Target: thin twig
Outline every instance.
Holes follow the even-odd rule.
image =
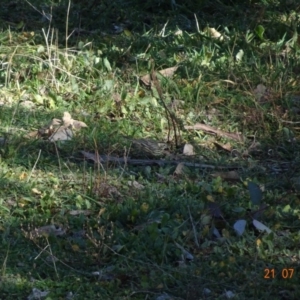
[[[65,34],[66,38],[66,43],[65,47],[66,49],[65,48],[66,52],[68,48],[68,35],[69,21],[69,17],[71,2],[71,0],[69,0],[68,3],[67,13],[66,20],[66,30]]]
[[[38,259],[43,252],[49,247],[49,242],[48,245],[45,246],[41,251],[34,259],[34,260]]]
[[[110,163],[108,162],[114,163],[135,165],[144,166],[159,165],[157,166],[173,165],[177,165],[181,163],[188,167],[208,169],[219,170],[229,170],[242,169],[242,167],[237,165],[230,165],[226,166],[226,165],[200,163],[183,161],[179,161],[159,159],[132,159],[128,157],[126,159],[119,157],[112,156],[106,155],[95,156],[94,154],[88,152],[82,151],[81,152],[86,159],[91,160],[98,164],[99,162],[104,163]]]
[[[295,121],[291,121],[280,119],[281,122],[292,124],[300,124],[300,122],[299,121],[293,122]]]
[[[155,72],[154,69],[154,65],[152,70],[151,77],[151,78],[153,82],[159,96],[161,103],[162,103],[165,110],[168,122],[168,142],[170,141],[170,137],[171,125],[172,122],[172,125],[174,132],[175,146],[178,147],[179,143],[178,139],[180,136],[180,131],[177,125],[175,118],[168,108],[163,99],[163,94],[159,83]]]
[[[53,142],[55,149],[58,160],[59,168],[61,175],[64,175],[62,173],[62,169],[60,159],[58,150],[57,146],[55,142]]]
[[[190,211],[190,207],[188,206],[189,215],[193,229],[193,232],[196,246],[199,248],[200,248],[199,242],[198,241],[197,234],[194,222]]]
[[[51,247],[51,246],[47,237],[46,238],[47,242],[49,246],[49,250],[52,262],[53,262],[54,269],[57,277],[59,280],[59,273],[58,275],[56,264],[55,259],[57,259],[53,254]]]
[[[40,148],[37,159],[33,167],[29,176],[27,180],[27,184],[31,178],[34,171],[39,160],[41,154],[41,150]]]

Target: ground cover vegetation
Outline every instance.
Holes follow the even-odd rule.
[[[300,98],[299,77],[299,4],[297,0],[225,1],[169,1],[165,0],[145,1],[80,1],[2,0],[0,6],[0,201],[1,264],[0,299],[6,299],[265,299],[299,299],[300,220],[299,127]]]

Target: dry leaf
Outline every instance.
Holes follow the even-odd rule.
[[[27,173],[26,172],[22,172],[19,176],[19,180],[23,180],[27,178]]]
[[[183,175],[184,173],[184,167],[185,167],[184,163],[179,163],[176,167],[176,168],[174,172],[175,175]]]
[[[151,75],[147,74],[141,77],[140,78],[140,82],[146,86],[148,88],[150,88],[151,84],[151,81],[150,76]]]
[[[60,141],[64,141],[72,139],[73,135],[73,133],[71,129],[74,129],[79,130],[80,128],[87,127],[87,125],[83,122],[77,120],[73,120],[69,112],[64,112],[64,114],[62,120],[54,118],[47,125],[42,128],[38,130],[38,136],[47,139],[51,142]],[[33,136],[33,133],[31,133],[31,136]]]
[[[31,109],[35,108],[36,104],[35,106],[35,103],[29,100],[26,100],[22,102],[19,104],[26,108],[30,110]]]
[[[32,187],[32,192],[37,195],[41,195],[42,194],[41,191],[37,190],[39,189],[33,188]]]
[[[224,39],[224,36],[214,28],[207,27],[206,30],[206,31],[212,38],[219,39],[221,41],[225,40]]]
[[[88,127],[84,122],[72,119],[71,115],[67,112],[64,112],[64,115],[62,119],[63,120],[63,124],[65,128],[69,127],[73,129],[79,130],[79,129],[84,127]]]
[[[215,146],[219,149],[224,150],[230,152],[232,151],[232,147],[230,143],[223,144],[215,142],[214,141]]]
[[[178,66],[174,66],[174,67],[167,68],[159,71],[155,73],[156,75],[160,74],[165,77],[172,77],[178,68]],[[145,75],[141,77],[140,78],[141,83],[145,85],[145,86],[149,88],[151,85],[151,76],[148,74]]]
[[[52,134],[49,138],[49,140],[50,142],[61,141],[71,140],[73,136],[73,133],[71,129],[67,128],[61,127]]]
[[[71,116],[70,113],[66,112],[65,111],[62,119],[63,121],[63,125],[66,127],[70,126],[71,124],[72,126],[72,121],[73,121]]]
[[[35,138],[39,137],[39,131],[37,130],[33,131],[32,131],[25,135],[25,138],[30,138],[28,139]]]
[[[72,124],[72,128],[76,129],[74,130],[79,130],[79,129],[88,127],[84,122],[75,120],[71,120],[73,121]]]
[[[128,181],[128,185],[135,188],[140,190],[143,189],[144,189],[144,185],[141,184],[136,181]]]
[[[195,155],[195,154],[194,150],[193,145],[189,144],[185,144],[184,147],[183,151],[183,155],[190,156]]]
[[[177,35],[182,35],[183,33],[183,31],[182,30],[178,30],[173,34],[175,35],[179,36]]]
[[[48,127],[53,128],[51,127],[61,126],[61,122],[63,122],[59,119],[53,118],[49,124],[48,123]]]
[[[98,218],[99,217],[106,211],[106,208],[101,208],[98,214]]]
[[[168,78],[172,77],[178,68],[178,66],[174,66],[174,67],[167,68],[159,71],[158,73],[159,73],[165,77],[170,77]]]
[[[56,130],[61,126],[61,120],[59,119],[53,118],[49,123],[42,127],[43,128],[38,129],[37,133],[37,137],[41,137],[45,139],[48,139],[54,132]],[[31,132],[31,133],[27,135],[30,137],[34,137],[34,133],[36,132]]]

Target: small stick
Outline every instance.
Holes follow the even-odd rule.
[[[40,157],[41,153],[41,149],[40,148],[37,159],[33,167],[29,176],[27,180],[27,184],[31,178],[34,171],[34,169],[35,169]]]
[[[190,211],[190,207],[188,205],[188,209],[191,222],[193,228],[193,232],[196,246],[199,248],[200,248],[200,247],[197,236],[195,225]]]

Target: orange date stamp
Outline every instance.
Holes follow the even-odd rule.
[[[283,268],[279,270],[275,270],[274,268],[265,268],[264,271],[264,276],[263,278],[268,280],[273,279],[278,276],[279,278],[286,279],[292,279],[295,275],[295,269],[293,268]]]

